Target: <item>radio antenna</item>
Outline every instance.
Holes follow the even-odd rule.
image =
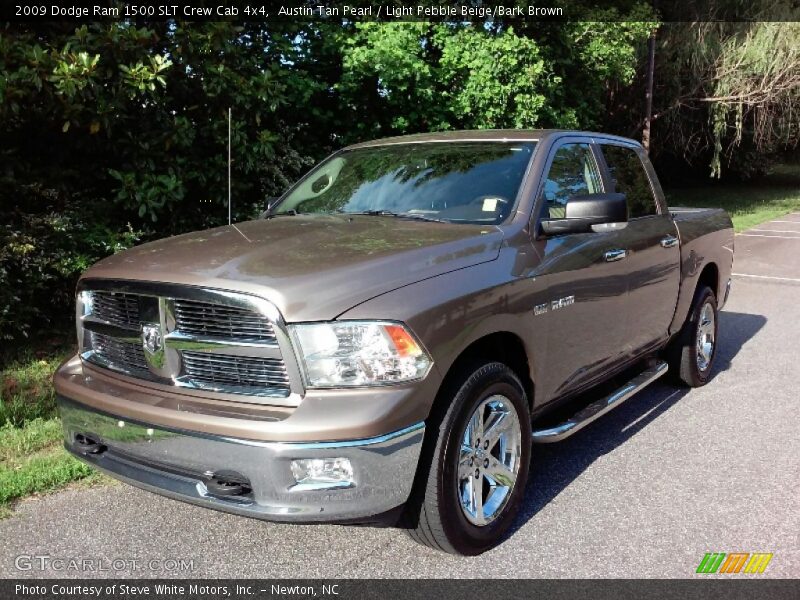
[[[228,115],[228,224],[230,225],[232,222],[231,187],[231,118],[232,114],[229,106]]]

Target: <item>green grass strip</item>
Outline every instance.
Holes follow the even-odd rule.
[[[16,499],[35,493],[49,491],[76,480],[81,479],[93,474],[94,470],[71,456],[60,446],[55,446],[39,454],[27,458],[18,463],[5,463],[0,466],[0,507]]]
[[[20,458],[31,454],[52,444],[61,442],[63,434],[60,420],[56,418],[48,419],[38,418],[28,422],[22,427],[14,427],[10,422],[0,427],[0,464],[10,461],[17,462]]]

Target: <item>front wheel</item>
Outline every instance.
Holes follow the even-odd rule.
[[[475,363],[461,372],[460,385],[455,385],[447,410],[438,423],[431,423],[431,427],[438,426],[419,467],[428,471],[421,473],[407,507],[408,532],[417,542],[454,554],[474,555],[482,553],[499,543],[512,525],[523,496],[529,468],[531,447],[530,415],[525,391],[518,378],[507,365],[497,362]]]

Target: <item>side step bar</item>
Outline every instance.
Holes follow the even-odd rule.
[[[597,400],[581,410],[565,422],[555,427],[532,431],[533,443],[552,443],[561,441],[572,435],[608,412],[612,410],[662,376],[668,371],[667,362],[659,361],[632,379],[613,393]]]

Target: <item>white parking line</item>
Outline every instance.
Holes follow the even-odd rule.
[[[755,275],[751,274],[737,273],[732,273],[733,276],[755,278],[761,279],[776,280],[785,281],[800,282],[800,278],[792,278],[771,276]]]
[[[795,237],[793,236],[769,235],[754,234],[742,233],[738,234],[738,236],[745,237],[761,237],[765,238],[784,239],[789,239],[800,240],[800,236]]]
[[[766,223],[780,223],[793,224],[800,225],[800,220],[795,221],[783,220],[773,220]]]
[[[766,232],[781,233],[791,233],[800,234],[800,231],[796,230],[779,230],[761,229],[755,228],[753,229],[748,230],[751,231]]]

